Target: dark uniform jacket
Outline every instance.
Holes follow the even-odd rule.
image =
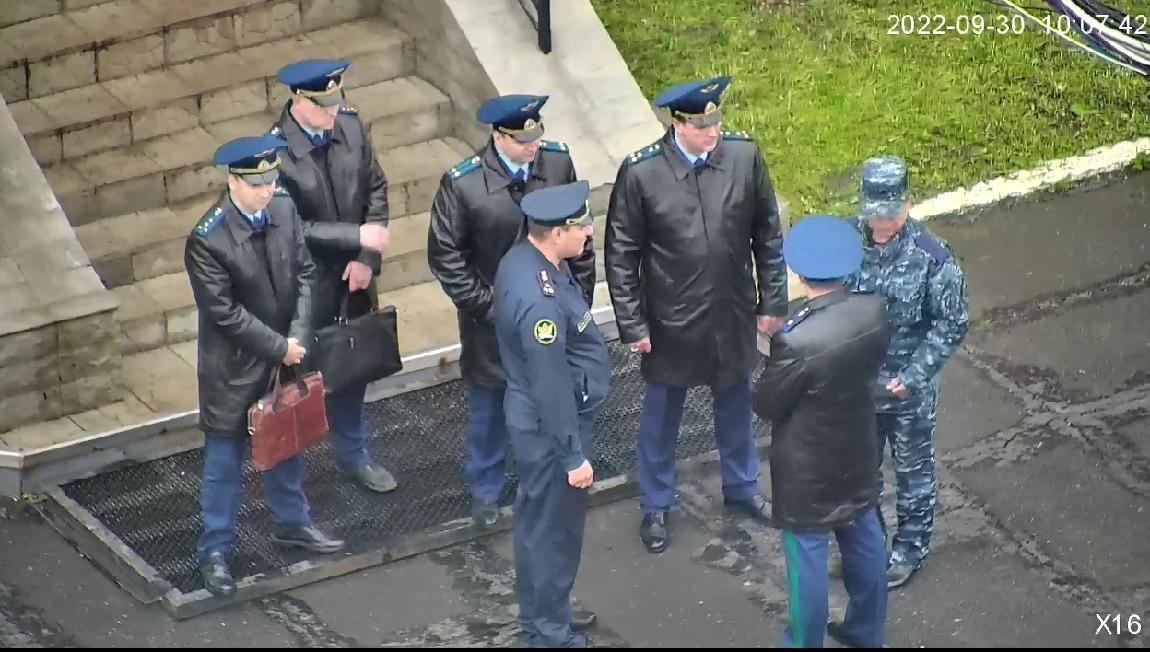
[[[561,471],[572,471],[591,458],[591,428],[584,427],[587,416],[607,399],[610,383],[610,361],[605,340],[593,318],[589,306],[566,261],[558,269],[529,241],[522,241],[505,254],[494,280],[495,321],[499,347],[507,377],[506,420],[523,490],[532,493],[539,491],[561,465]]]
[[[492,315],[493,282],[501,258],[514,244],[523,240],[526,234],[526,219],[518,205],[525,194],[541,188],[575,182],[576,174],[567,146],[563,143],[544,141],[530,167],[530,176],[522,186],[513,183],[496,150],[492,140],[486,147],[447,172],[442,179],[431,210],[427,249],[430,269],[457,308],[461,343],[461,375],[466,382],[493,388],[504,387],[504,374],[501,368]],[[587,302],[592,303],[595,281],[594,241],[588,238],[583,255],[569,263]]]
[[[225,192],[220,201],[203,216],[186,241],[185,265],[198,309],[199,332],[197,368],[201,429],[214,435],[247,436],[247,410],[268,390],[273,370],[279,369],[288,348],[287,337],[297,338],[305,347],[309,334],[309,317],[315,270],[293,202],[283,191],[278,191],[264,211],[269,223],[263,234],[256,234]]]
[[[286,140],[288,148],[280,154],[281,168],[280,184],[285,188],[297,205],[316,267],[316,280],[312,311],[313,325],[316,329],[331,324],[348,292],[347,282],[341,278],[348,262],[354,260],[366,263],[377,276],[381,268],[381,256],[373,250],[360,251],[358,227],[366,223],[388,224],[387,180],[375,156],[368,129],[352,108],[341,108],[331,135],[331,142],[325,147],[313,147],[308,135],[289,113],[290,101],[270,133]],[[358,293],[349,306],[349,317],[359,316],[378,304],[375,277],[366,291]]]
[[[771,464],[773,519],[776,526],[792,530],[827,530],[852,523],[861,511],[875,506],[878,499],[879,473],[879,447],[872,389],[891,337],[882,298],[872,295],[850,295],[845,289],[807,301],[772,339],[771,354],[753,391],[754,413],[772,425]]]
[[[860,269],[847,280],[847,288],[856,292],[877,294],[885,299],[889,318],[893,328],[890,346],[876,385],[876,409],[882,413],[913,413],[934,410],[937,400],[939,377],[944,366],[964,339],[969,329],[969,303],[964,274],[947,242],[930,233],[918,220],[910,219],[894,239],[885,245],[876,245],[867,222],[858,219],[855,224],[864,238],[865,254]],[[911,395],[906,399],[901,399],[885,389],[886,383],[895,378],[901,380]]]
[[[650,337],[653,350],[642,357],[642,371],[646,380],[679,387],[707,384],[721,388],[748,379],[757,363],[756,318],[760,315],[785,316],[787,307],[786,273],[781,254],[781,231],[776,200],[765,164],[755,143],[745,135],[726,133],[700,169],[692,169],[668,131],[662,140],[629,156],[621,166],[611,196],[605,240],[606,273],[621,339],[628,344]]]

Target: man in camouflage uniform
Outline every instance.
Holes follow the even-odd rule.
[[[941,368],[963,340],[968,330],[968,301],[962,269],[947,244],[909,216],[911,206],[906,163],[897,157],[868,158],[862,169],[862,215],[858,222],[867,249],[860,271],[849,280],[848,287],[857,293],[878,293],[884,297],[893,332],[887,356],[875,385],[880,450],[890,441],[897,481],[897,531],[892,542],[887,577],[889,589],[903,585],[921,565],[929,550],[937,491],[936,487],[933,444]]]

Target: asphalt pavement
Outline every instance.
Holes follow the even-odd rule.
[[[1150,626],[1150,173],[1100,180],[1067,193],[1041,195],[959,218],[930,221],[927,226],[950,243],[968,274],[974,328],[944,373],[937,442],[941,485],[932,554],[908,585],[891,593],[887,629],[888,646],[1028,646],[1146,647]],[[516,647],[513,559],[510,534],[502,533],[346,575],[178,622],[156,605],[140,605],[22,503],[9,503],[0,519],[0,646],[21,646]],[[787,612],[784,565],[778,532],[723,512],[716,470],[680,476],[678,505],[672,515],[673,543],[661,556],[646,553],[637,536],[640,514],[634,498],[592,509],[576,599],[599,614],[590,639],[602,647],[777,646]],[[846,606],[840,583],[832,597],[832,614]],[[893,521],[892,491],[887,490],[888,521]]]

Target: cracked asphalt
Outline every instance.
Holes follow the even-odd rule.
[[[1036,197],[928,226],[950,242],[968,274],[974,326],[964,346],[945,371],[937,441],[940,487],[935,540],[929,561],[907,586],[891,594],[887,632],[888,646],[1031,646],[1146,647],[1150,634],[1150,215],[1150,173],[1100,179],[1069,193]],[[23,504],[11,503],[0,518],[0,645],[7,647],[129,646],[408,647],[516,647],[512,544],[508,533],[502,533],[306,586],[183,621],[172,620],[159,605],[140,605]],[[600,616],[590,633],[594,645],[603,647],[776,646],[786,615],[785,573],[778,532],[724,514],[715,470],[681,476],[671,547],[658,557],[645,552],[637,538],[639,514],[635,498],[592,509],[576,599]],[[846,607],[840,584],[832,596],[832,615]],[[885,508],[893,521],[893,491],[887,491]]]

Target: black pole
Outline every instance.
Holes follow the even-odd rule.
[[[550,27],[551,23],[550,8],[550,0],[535,0],[537,12],[538,20],[537,30],[538,34],[538,45],[541,51],[545,54],[549,54],[552,48]]]

